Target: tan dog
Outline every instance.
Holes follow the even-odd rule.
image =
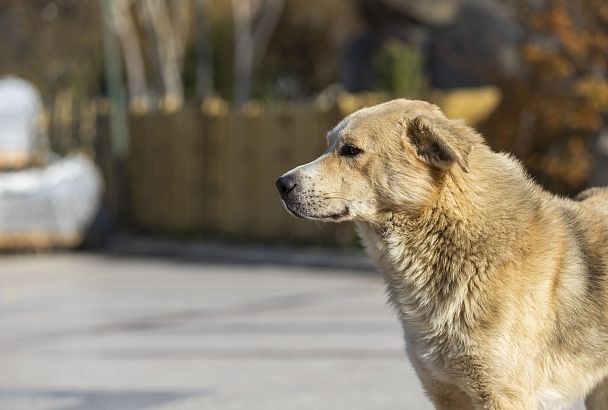
[[[404,328],[408,354],[432,402],[440,409],[560,409],[585,396],[588,409],[608,409],[608,190],[587,190],[575,201],[551,195],[533,183],[516,160],[490,150],[476,132],[459,121],[448,120],[436,106],[420,101],[397,100],[355,112],[328,133],[328,149],[322,156],[283,175],[276,183],[287,209],[298,217],[326,221],[354,221],[368,252],[384,272],[390,296]]]

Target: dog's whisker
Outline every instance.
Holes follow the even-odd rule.
[[[350,200],[347,198],[342,196],[338,196],[324,195],[325,196],[320,196],[317,198],[326,199],[333,199],[346,200]]]

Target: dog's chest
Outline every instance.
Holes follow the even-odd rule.
[[[455,282],[444,288],[445,283],[432,282],[446,272],[437,272],[432,247],[422,241],[412,244],[413,237],[405,238],[403,234],[382,234],[367,225],[358,226],[358,232],[364,243],[369,254],[383,272],[388,291],[389,301],[395,308],[401,320],[408,349],[425,369],[438,378],[444,378],[446,374],[453,373],[462,362],[462,358],[467,349],[468,342],[461,318],[468,305],[464,301],[467,297],[466,288]]]
[[[389,301],[396,309],[401,319],[415,328],[427,338],[433,334],[442,334],[446,331],[454,330],[458,326],[459,316],[467,306],[463,301],[466,297],[467,290],[460,277],[464,275],[462,263],[465,259],[462,254],[456,258],[461,264],[455,264],[443,255],[438,256],[437,249],[442,247],[438,240],[428,237],[419,241],[403,232],[383,233],[365,224],[360,224],[357,229],[368,253],[383,273],[389,296]]]
[[[456,346],[459,344],[446,343],[446,339],[438,335],[434,335],[430,337],[417,334],[408,323],[402,322],[408,354],[413,358],[416,366],[421,368],[434,379],[442,381],[449,384],[453,383],[453,375],[462,372],[463,355],[461,349]]]

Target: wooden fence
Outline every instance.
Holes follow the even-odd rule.
[[[298,220],[284,210],[275,187],[275,180],[283,173],[297,165],[313,160],[325,149],[324,135],[335,123],[338,112],[334,109],[321,110],[306,105],[245,114],[229,112],[216,114],[204,113],[197,109],[185,109],[172,114],[158,113],[130,118],[131,147],[129,161],[131,217],[136,225],[150,230],[174,233],[203,233],[231,239],[350,244],[354,238],[352,225],[326,225]]]

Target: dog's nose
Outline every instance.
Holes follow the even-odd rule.
[[[276,185],[279,192],[281,196],[281,198],[285,199],[288,194],[295,188],[296,184],[295,179],[291,176],[287,175],[287,176],[280,177],[276,182]]]

